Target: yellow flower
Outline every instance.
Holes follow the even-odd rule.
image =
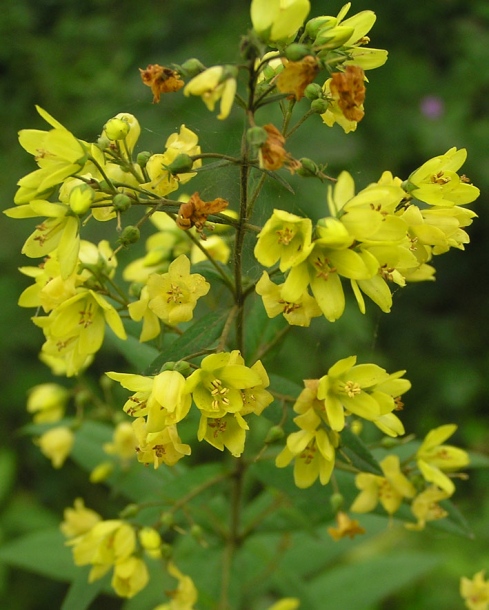
[[[485,570],[481,570],[480,572],[476,573],[472,579],[462,577],[460,583],[460,594],[462,598],[464,598],[466,608],[470,610],[488,610],[489,606],[489,582],[484,579],[485,574]]]
[[[132,526],[121,520],[105,520],[96,522],[90,530],[70,540],[66,544],[72,547],[74,563],[78,566],[82,566],[91,564],[92,568],[89,575],[89,582],[93,582],[103,576],[114,565],[124,561],[132,555],[136,548],[136,536]]]
[[[179,581],[176,589],[166,594],[172,599],[169,603],[159,605],[153,610],[194,610],[194,604],[197,602],[198,594],[197,590],[191,578],[180,571],[172,561],[169,561],[167,567],[168,573]]]
[[[135,457],[137,441],[131,425],[129,422],[119,422],[113,432],[112,442],[103,444],[103,451],[109,455],[114,455],[125,461]]]
[[[197,303],[198,298],[207,294],[211,285],[199,274],[190,274],[190,261],[185,255],[181,255],[170,264],[168,272],[164,274],[150,274],[147,284],[149,301],[147,307],[166,323],[172,325],[191,320],[193,316],[193,311]]]
[[[62,279],[67,279],[74,271],[78,262],[78,256],[80,244],[79,228],[80,224],[78,216],[74,215],[69,207],[63,204],[52,203],[44,200],[34,200],[30,203],[5,210],[6,215],[13,218],[32,218],[40,216],[48,217],[40,223],[26,241],[22,249],[22,253],[31,258],[43,257],[52,253],[56,250]]]
[[[355,365],[356,355],[340,360],[328,370],[328,374],[320,378],[317,393],[317,397],[324,402],[326,413],[332,429],[340,432],[345,426],[345,411],[375,422],[379,417],[391,412],[397,407],[396,398],[410,388],[410,381],[398,379],[406,372],[402,371],[390,375],[382,368],[374,364]]]
[[[292,325],[296,325],[304,327],[309,327],[312,317],[322,316],[322,312],[314,298],[306,291],[294,302],[286,301],[282,295],[282,286],[276,285],[270,280],[267,272],[263,272],[262,276],[257,283],[255,288],[257,293],[262,297],[265,309],[269,318],[273,318],[283,313],[284,318]]]
[[[80,536],[86,533],[92,529],[96,523],[100,522],[102,518],[99,514],[92,510],[85,507],[83,499],[77,498],[74,502],[74,508],[66,508],[64,511],[64,519],[60,526],[62,532],[67,538],[72,538]]]
[[[455,492],[455,486],[451,480],[443,471],[454,471],[469,464],[469,457],[466,451],[450,445],[441,444],[447,439],[454,434],[457,428],[455,424],[448,424],[436,428],[430,431],[419,448],[416,455],[418,467],[426,481],[433,483],[450,495]]]
[[[136,393],[128,399],[123,408],[125,412],[134,417],[142,417],[147,416],[147,425],[146,432],[151,433],[160,431],[168,426],[180,422],[187,414],[191,405],[191,397],[186,388],[186,381],[182,374],[176,371],[166,370],[153,377],[149,377],[133,374],[110,372],[105,373],[108,377],[120,383],[123,387]]]
[[[145,168],[150,180],[149,182],[139,185],[143,188],[158,196],[164,196],[178,189],[180,184],[184,184],[196,175],[194,171],[173,175],[168,168],[175,159],[181,154],[185,154],[190,156],[200,154],[201,150],[198,144],[198,136],[184,125],[182,125],[178,134],[175,133],[170,136],[166,142],[166,151],[161,154],[156,154],[151,156],[148,161]],[[200,167],[202,163],[200,159],[196,159],[192,165],[193,169]]]
[[[27,411],[34,414],[33,421],[37,423],[55,422],[59,420],[63,417],[66,405],[71,395],[70,391],[56,383],[46,383],[35,386],[29,390],[27,402]]]
[[[480,193],[479,189],[471,184],[464,178],[459,176],[457,172],[466,160],[467,154],[466,149],[457,149],[453,147],[443,154],[429,160],[411,174],[407,183],[407,191],[418,199],[431,205],[464,205],[477,199]]]
[[[338,437],[334,433],[321,429],[314,430],[310,429],[304,429],[288,435],[286,447],[276,456],[275,464],[279,468],[285,467],[294,459],[294,482],[298,488],[309,488],[319,476],[320,484],[325,485],[329,482],[333,470],[335,459],[335,447],[338,443]]]
[[[276,209],[267,221],[258,236],[254,251],[255,256],[259,263],[269,268],[279,260],[280,271],[285,271],[306,259],[313,247],[311,240],[312,234],[312,221],[307,218],[302,218],[288,212]]]
[[[234,413],[215,418],[209,418],[204,415],[201,416],[198,433],[198,437],[199,441],[204,440],[216,448],[223,451],[225,446],[234,457],[240,457],[244,449],[246,437],[246,431],[249,427],[245,420],[239,413]]]
[[[20,187],[15,199],[16,203],[25,203],[42,195],[67,178],[78,173],[86,163],[87,157],[87,145],[79,140],[70,132],[43,109],[36,105],[37,112],[54,128],[49,131],[27,129],[19,131],[19,142],[26,151],[33,155],[40,169],[34,171],[22,178],[18,183]]]
[[[193,95],[200,96],[210,111],[214,110],[216,102],[220,100],[220,112],[217,118],[222,120],[228,117],[233,104],[237,86],[235,68],[231,66],[214,66],[207,69],[196,76],[185,86],[184,91],[185,96]]]
[[[348,514],[341,511],[336,514],[337,527],[330,527],[327,529],[328,533],[333,539],[335,542],[347,536],[353,539],[356,534],[365,534],[365,529],[359,525],[358,521],[350,518]]]
[[[157,432],[148,432],[147,425],[143,417],[139,417],[133,422],[132,426],[138,441],[137,452],[137,458],[139,462],[146,464],[152,464],[156,470],[163,463],[167,465],[172,466],[186,455],[190,455],[191,449],[189,445],[182,443],[177,431],[176,425],[171,425]]]
[[[251,19],[254,29],[260,37],[269,42],[284,41],[294,37],[299,28],[301,27],[310,10],[310,4],[309,0],[252,0],[251,7]]]
[[[191,392],[195,403],[205,417],[214,418],[221,418],[228,413],[239,413],[243,407],[244,403],[242,391],[257,386],[261,386],[263,382],[260,373],[244,365],[243,360],[238,350],[229,353],[223,352],[206,356],[201,363],[201,367],[192,373],[186,380],[186,392]]]
[[[74,442],[74,436],[72,431],[68,428],[64,426],[59,426],[52,429],[42,435],[35,442],[40,447],[41,451],[46,457],[50,459],[54,468],[61,468],[72,449]]]
[[[59,344],[60,352],[69,342],[75,351],[72,356],[78,364],[88,356],[98,351],[103,343],[106,322],[120,339],[126,339],[126,334],[119,315],[113,306],[100,295],[92,290],[80,289],[79,293],[64,302],[51,312],[48,317],[37,317],[33,318],[34,323],[43,328],[47,339]]]
[[[146,565],[143,560],[135,556],[131,556],[115,564],[111,584],[116,593],[121,597],[127,598],[131,598],[143,589],[149,581],[149,574]]]
[[[398,455],[389,455],[380,462],[384,477],[367,473],[361,473],[356,476],[355,481],[356,486],[361,491],[349,509],[353,512],[363,513],[372,511],[377,505],[379,501],[387,512],[391,515],[398,510],[402,502],[403,498],[413,498],[417,492],[412,484],[400,470],[400,461]]]
[[[448,515],[448,512],[439,506],[438,502],[447,498],[451,495],[433,485],[430,486],[415,497],[411,504],[411,510],[413,514],[417,519],[417,524],[406,523],[405,528],[413,530],[423,530],[427,522],[444,518]]]

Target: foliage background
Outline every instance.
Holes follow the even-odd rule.
[[[469,230],[472,240],[465,253],[452,251],[436,262],[437,282],[410,286],[397,294],[393,312],[387,317],[372,308],[362,317],[351,302],[346,315],[334,324],[315,323],[315,340],[307,345],[293,332],[279,356],[282,373],[300,382],[302,378],[322,374],[335,359],[355,353],[393,369],[406,368],[413,384],[403,416],[407,430],[423,436],[432,426],[453,422],[459,424],[456,443],[487,454],[489,431],[487,412],[489,352],[488,212],[489,172],[489,6],[485,0],[441,0],[407,3],[402,0],[355,0],[350,14],[372,8],[379,18],[371,34],[371,46],[389,49],[388,64],[369,74],[365,118],[356,133],[345,136],[339,128],[320,127],[317,118],[290,140],[289,148],[297,158],[306,155],[327,164],[331,175],[348,168],[361,188],[387,169],[404,178],[429,157],[442,153],[452,146],[467,147],[470,156],[464,170],[482,192],[474,208],[480,217]],[[169,95],[157,106],[152,105],[150,91],[141,85],[138,69],[150,63],[179,63],[195,55],[208,64],[230,61],[240,33],[249,27],[248,2],[221,0],[138,0],[137,4],[129,0],[9,0],[0,17],[0,194],[3,208],[10,207],[18,179],[33,168],[29,156],[17,145],[16,132],[23,127],[45,128],[33,105],[40,104],[82,139],[95,139],[108,118],[123,110],[135,114],[143,127],[142,147],[151,151],[162,147],[169,133],[184,123],[200,132],[202,149],[228,151],[232,134],[241,129],[240,117],[219,123],[198,100]],[[28,233],[26,223],[12,221],[1,215],[0,290],[1,403],[0,454],[0,540],[7,543],[23,533],[58,523],[63,509],[81,494],[89,505],[109,517],[111,501],[101,488],[93,488],[71,463],[56,473],[20,429],[29,419],[25,410],[26,390],[33,385],[51,380],[49,371],[36,360],[42,335],[28,319],[33,312],[16,307],[17,297],[28,282],[16,269],[27,262],[19,251]],[[438,532],[403,535],[396,530],[381,530],[380,535],[350,550],[367,556],[397,549],[399,553],[415,549],[438,551],[443,560],[413,586],[400,588],[364,610],[451,608],[463,607],[457,598],[458,578],[489,567],[489,472],[475,469],[468,482],[459,483],[455,500],[476,533],[474,540],[454,538]],[[60,605],[67,586],[0,563],[0,606],[14,610],[39,610]],[[319,218],[325,207],[325,186],[312,182],[300,185],[304,210]],[[337,13],[343,2],[312,0],[311,16]],[[234,186],[231,181],[206,186],[211,196],[232,196]],[[287,195],[273,185],[269,190],[270,206],[287,206]],[[426,104],[434,99],[439,108],[438,116],[427,115]],[[105,599],[103,608],[120,608],[120,601]],[[106,350],[100,373],[114,356]]]

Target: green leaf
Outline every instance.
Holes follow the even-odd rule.
[[[327,571],[310,581],[308,588],[308,592],[314,603],[310,610],[331,610],[344,609],[367,610],[388,596],[431,571],[441,561],[441,557],[424,552],[396,551],[381,556],[369,554],[363,563],[349,563]]]
[[[65,539],[58,527],[46,530],[33,532],[0,547],[0,561],[8,564],[55,580],[70,581],[76,578],[78,569],[73,562],[70,549],[65,546]]]
[[[115,491],[123,495],[129,500],[137,502],[154,499],[155,489],[162,489],[164,485],[174,479],[177,468],[160,467],[159,469],[146,468],[140,463],[134,460],[127,469],[116,468],[113,474],[109,476],[105,482]],[[109,456],[103,451],[103,444],[112,438],[113,428],[100,422],[86,421],[77,431],[71,457],[77,463],[84,469],[89,472],[102,462],[111,460]]]
[[[102,590],[110,590],[110,585],[111,573],[106,574],[103,578],[99,579],[92,583],[88,583],[88,574],[91,567],[87,566],[82,568],[77,568],[77,575],[68,591],[60,610],[87,610],[92,602],[100,594]]]
[[[227,285],[223,278],[224,275],[230,284],[234,287],[234,277],[231,273],[229,267],[218,261],[214,263],[222,270],[222,275],[210,261],[206,260],[198,263],[192,266],[192,270],[200,274],[213,285],[218,281]]]
[[[190,327],[170,345],[161,352],[153,361],[146,371],[145,375],[152,375],[157,374],[165,362],[183,359],[187,356],[194,353],[213,348],[220,337],[229,314],[229,310],[222,311],[216,312],[211,312],[200,319]]]
[[[245,353],[252,355],[249,359],[250,363],[254,363],[258,359],[262,357],[261,354],[269,346],[273,344],[280,334],[291,327],[282,316],[271,318],[268,317],[261,298],[254,298],[251,306],[246,315]]]
[[[0,503],[3,503],[10,495],[14,480],[16,467],[15,460],[15,454],[11,451],[7,449],[0,449]]]
[[[121,339],[115,335],[113,331],[107,326],[106,335],[107,342],[121,353],[126,359],[132,365],[139,371],[145,370],[157,356],[159,352],[154,346],[142,343],[134,336],[128,335],[126,340]]]
[[[361,471],[383,476],[383,473],[377,461],[360,438],[349,429],[345,428],[341,433],[341,453],[345,455],[353,466]]]

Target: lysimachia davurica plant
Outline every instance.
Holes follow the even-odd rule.
[[[118,515],[98,515],[79,498],[66,510],[62,528],[77,566],[90,566],[88,581],[95,584],[108,573],[115,594],[129,599],[144,589],[154,591],[139,608],[166,610],[262,608],[325,608],[304,599],[291,580],[273,578],[273,568],[285,549],[284,532],[338,522],[328,530],[335,540],[365,531],[349,514],[374,511],[401,518],[409,529],[422,529],[433,520],[457,521],[450,499],[468,461],[467,452],[446,443],[457,427],[449,422],[429,431],[422,443],[407,437],[399,415],[410,384],[403,370],[392,372],[349,353],[335,363],[324,352],[322,375],[298,387],[273,368],[273,356],[291,326],[307,328],[317,316],[325,325],[339,319],[352,300],[363,314],[369,308],[391,312],[393,292],[411,282],[433,281],[435,257],[469,242],[465,229],[477,214],[466,207],[480,192],[461,171],[467,151],[453,148],[423,163],[408,176],[398,177],[386,170],[371,185],[357,186],[348,170],[330,177],[322,164],[328,150],[315,151],[322,159],[295,158],[288,139],[308,120],[323,129],[326,143],[328,127],[354,133],[363,117],[368,72],[385,64],[387,51],[370,47],[370,31],[377,17],[368,10],[349,16],[350,2],[336,15],[309,19],[309,0],[252,0],[250,29],[227,64],[206,67],[196,58],[168,67],[153,64],[140,71],[143,83],[151,87],[154,103],[167,94],[199,97],[219,121],[242,113],[244,129],[233,154],[201,149],[198,135],[216,118],[204,111],[201,126],[188,123],[171,133],[156,152],[144,152],[137,118],[125,111],[106,121],[95,143],[79,139],[41,107],[37,109],[48,128],[21,130],[20,142],[39,167],[19,180],[15,205],[4,213],[15,219],[39,219],[21,251],[34,262],[20,270],[33,281],[20,296],[19,306],[34,308],[33,322],[45,334],[40,357],[55,375],[74,379],[74,389],[52,382],[32,388],[26,404],[34,419],[35,441],[57,469],[70,456],[89,470],[92,483],[105,483],[128,503]],[[324,186],[324,200],[317,203],[317,221],[303,215],[299,197],[291,209],[276,208],[264,219],[263,186],[269,181],[290,191],[287,176],[294,173],[295,189],[306,188],[315,177]],[[98,393],[85,379],[105,340],[119,349],[129,363],[106,372]],[[219,188],[221,171],[235,172],[240,195],[220,191],[210,200],[187,182]],[[372,425],[377,445],[372,451],[362,439],[362,430]],[[92,242],[89,231],[102,222],[104,239]],[[145,250],[137,243],[145,232]]]

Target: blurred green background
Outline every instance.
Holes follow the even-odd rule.
[[[486,454],[489,440],[488,400],[489,386],[489,271],[488,240],[489,144],[489,7],[487,0],[437,0],[409,3],[399,0],[356,0],[349,14],[372,8],[379,18],[370,35],[372,46],[390,50],[387,65],[368,74],[366,116],[356,132],[345,136],[340,128],[323,128],[316,116],[289,141],[288,148],[296,158],[306,155],[326,164],[332,176],[346,168],[362,188],[386,169],[403,178],[426,160],[455,146],[468,148],[469,156],[463,170],[482,191],[474,207],[479,217],[469,229],[472,241],[465,252],[453,251],[435,261],[437,282],[410,286],[396,293],[393,311],[388,317],[369,306],[366,317],[357,312],[351,299],[345,316],[333,325],[314,322],[314,341],[305,344],[299,333],[292,333],[279,357],[280,367],[297,381],[323,372],[338,358],[357,353],[362,358],[372,358],[390,370],[407,369],[412,384],[403,417],[407,430],[423,436],[433,425],[459,423],[456,443]],[[0,126],[1,199],[3,208],[11,206],[17,180],[35,167],[16,141],[19,128],[46,128],[33,106],[39,104],[85,141],[96,139],[107,119],[121,111],[135,114],[143,127],[140,148],[161,151],[168,135],[183,123],[199,132],[203,149],[230,152],[230,135],[242,127],[237,112],[224,124],[206,111],[200,100],[171,94],[152,106],[150,90],[141,84],[138,70],[153,62],[166,65],[196,56],[208,65],[236,60],[239,35],[249,27],[248,3],[226,0],[84,0],[8,0],[0,16]],[[43,337],[28,319],[33,312],[16,307],[17,297],[30,282],[16,268],[31,263],[19,254],[30,224],[0,216],[0,290],[1,402],[2,416],[0,458],[0,540],[7,543],[26,532],[59,522],[63,508],[81,494],[94,509],[105,510],[106,497],[69,463],[56,473],[20,429],[29,419],[24,407],[27,389],[53,378],[37,357]],[[475,469],[468,481],[459,483],[455,502],[467,517],[476,535],[472,541],[437,533],[396,537],[397,549],[428,548],[444,558],[428,576],[365,610],[462,608],[458,595],[458,578],[489,567],[489,472]],[[0,607],[12,610],[39,610],[60,605],[67,586],[0,564]],[[325,212],[325,186],[315,182],[303,183],[294,178],[292,184],[306,193],[302,206],[318,217]],[[312,0],[311,16],[337,13],[343,2]],[[235,187],[230,181],[206,186],[212,196],[231,196]],[[287,205],[287,195],[273,185],[268,190],[272,206]],[[120,602],[106,599],[102,608],[120,607]]]

